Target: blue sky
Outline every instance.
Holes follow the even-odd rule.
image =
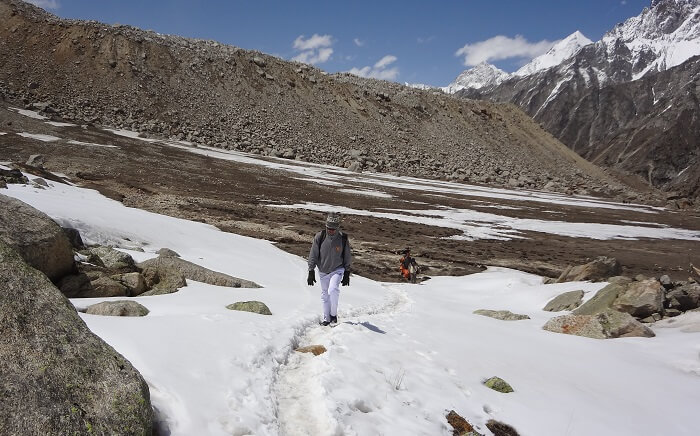
[[[474,60],[483,58],[507,71],[514,71],[538,53],[577,30],[595,42],[616,24],[638,14],[651,4],[651,0],[498,0],[459,0],[445,1],[393,0],[357,1],[249,0],[31,0],[60,17],[97,20],[102,22],[126,24],[163,33],[214,40],[246,49],[257,50],[286,59],[294,59],[311,63],[328,72],[351,71],[357,74],[401,82],[422,83],[438,86],[447,85]],[[489,59],[499,41],[507,46],[498,50],[512,57],[499,60]],[[461,48],[480,43],[470,59],[456,54]]]

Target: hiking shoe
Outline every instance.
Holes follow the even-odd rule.
[[[331,316],[330,319],[330,324],[336,325],[338,323],[337,318],[337,316]]]
[[[323,320],[318,323],[322,326],[327,326],[331,323],[328,321]]]

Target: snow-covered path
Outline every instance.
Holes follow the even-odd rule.
[[[310,326],[301,336],[295,339],[299,346],[323,345],[329,351],[319,356],[309,353],[292,353],[286,364],[280,366],[274,392],[277,399],[280,435],[288,436],[353,434],[343,427],[343,423],[337,418],[338,406],[329,395],[324,380],[333,378],[335,371],[332,361],[350,351],[343,344],[345,338],[371,333],[378,334],[386,334],[373,323],[383,324],[387,318],[396,316],[408,309],[412,302],[406,292],[395,286],[384,284],[387,291],[386,299],[383,304],[342,311],[342,297],[339,312],[339,324],[335,327]],[[359,401],[351,405],[361,411],[365,406]]]

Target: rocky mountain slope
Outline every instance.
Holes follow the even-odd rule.
[[[584,47],[574,55],[554,67],[521,77],[513,77],[494,87],[461,90],[459,96],[515,103],[564,143],[591,161],[635,173],[653,185],[671,191],[677,191],[678,196],[698,197],[700,188],[697,182],[700,171],[698,83],[697,65],[700,52],[700,5],[697,0],[656,0],[638,16],[631,18],[606,34],[600,41]]]
[[[312,67],[213,42],[163,35],[130,27],[61,19],[18,0],[0,0],[0,98],[13,104],[34,107],[59,118],[139,131],[145,134],[270,155],[343,166],[349,168],[493,184],[608,194],[622,194],[624,187],[555,140],[515,106],[455,99],[440,92],[415,90],[401,85],[343,74],[328,75]]]

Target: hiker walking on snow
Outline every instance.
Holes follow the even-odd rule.
[[[318,267],[321,286],[321,297],[323,312],[323,318],[320,323],[322,325],[337,324],[337,310],[340,291],[339,284],[345,286],[349,285],[352,257],[351,248],[346,234],[340,231],[340,213],[330,213],[326,220],[326,229],[319,232],[314,237],[308,260],[308,277],[307,282],[309,286],[313,286],[316,282],[314,269]]]
[[[403,278],[414,283],[416,282],[416,276],[419,271],[419,267],[414,259],[411,255],[410,248],[406,248],[403,253],[404,255],[400,260],[399,269]]]

